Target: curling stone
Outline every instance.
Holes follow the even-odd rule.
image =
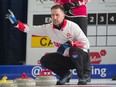
[[[21,78],[17,78],[13,81],[17,84],[18,87],[31,87],[36,85],[35,80],[33,78],[29,77],[27,77],[26,73],[23,73]]]
[[[50,73],[52,71],[48,70],[44,70],[38,75],[40,76],[37,76],[35,80],[36,82],[36,86],[51,86],[56,85],[57,79],[54,75]]]
[[[0,82],[0,87],[17,87],[17,85],[11,80],[6,80],[9,78],[7,76],[3,76],[2,80]]]

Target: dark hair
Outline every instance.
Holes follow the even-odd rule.
[[[64,12],[64,10],[63,6],[59,5],[55,5],[51,7],[51,11],[53,9],[59,9]]]

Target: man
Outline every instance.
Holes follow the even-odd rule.
[[[40,61],[42,66],[43,66],[51,70],[55,73],[60,77],[56,84],[57,85],[64,85],[72,76],[72,71],[71,73],[70,69],[76,69],[78,77],[79,78],[78,85],[86,85],[87,83],[84,74],[83,68],[85,64],[86,56],[88,56],[88,50],[90,46],[89,42],[87,38],[78,25],[75,23],[65,19],[65,15],[63,7],[59,5],[54,5],[51,9],[51,11],[52,23],[44,25],[38,26],[30,27],[23,23],[19,21],[17,21],[13,13],[9,10],[10,14],[8,14],[7,13],[6,18],[8,18],[12,24],[20,30],[27,33],[35,35],[44,36],[49,36],[54,45],[57,49],[57,51],[56,52],[47,54],[42,57]]]
[[[60,5],[64,7],[66,16],[66,19],[70,20],[78,24],[79,26],[82,30],[87,37],[87,32],[88,20],[87,16],[88,16],[87,10],[87,6],[86,5],[90,2],[92,1],[90,0],[54,0],[55,3]],[[90,82],[91,80],[90,76],[91,72],[91,67],[90,56],[88,55],[86,59],[87,61],[85,62],[87,62],[84,68],[84,72],[87,82]]]

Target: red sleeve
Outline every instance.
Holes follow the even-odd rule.
[[[24,25],[27,25],[23,23],[19,21],[18,21],[18,26],[17,27],[19,30],[24,32],[24,29],[27,27]]]

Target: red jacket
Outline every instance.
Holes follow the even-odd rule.
[[[64,5],[64,4],[72,2],[72,3],[76,1],[78,1],[80,5],[74,8],[72,8],[72,12],[74,15],[75,16],[85,16],[86,18],[87,14],[87,10],[86,5],[89,1],[90,0],[54,0],[55,3],[62,5]]]

